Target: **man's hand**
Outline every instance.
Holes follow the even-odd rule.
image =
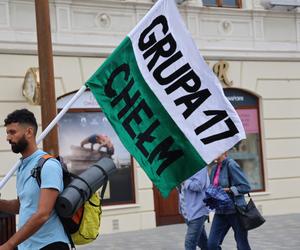
[[[226,187],[228,188],[223,188],[223,190],[227,193],[231,193],[232,192],[230,188]]]
[[[14,250],[17,245],[18,245],[33,235],[37,231],[38,231],[43,224],[47,221],[51,214],[54,208],[55,204],[59,191],[55,189],[47,188],[42,188],[40,194],[39,205],[37,210],[19,230],[7,241],[4,245],[0,246],[0,250]]]

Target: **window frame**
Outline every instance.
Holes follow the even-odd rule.
[[[108,199],[103,198],[103,206],[125,205],[135,204],[136,203],[136,199],[135,178],[135,166],[133,157],[128,151],[130,158],[130,182],[131,186],[130,190],[131,194],[131,198],[126,200],[114,200],[110,198]],[[85,108],[77,107],[73,107],[75,108],[71,108],[66,112],[70,114],[87,113],[95,113],[95,114],[99,113],[103,113],[102,109],[100,107],[98,108],[89,107]],[[57,98],[57,101],[66,97],[70,95],[74,95],[77,91],[72,91]],[[57,108],[58,113],[63,109],[59,107],[58,107]],[[58,131],[58,135],[60,138],[60,131]],[[87,93],[90,90],[86,90]],[[62,118],[60,122],[62,122]],[[60,150],[60,154],[62,153]],[[59,122],[58,125],[59,127]]]
[[[203,2],[203,6],[210,7],[215,7],[230,8],[242,8],[242,0],[235,0],[236,4],[235,6],[227,6],[225,5],[224,7],[223,2],[223,0],[216,0],[216,5],[212,4],[204,4]]]
[[[244,89],[232,87],[227,87],[229,88],[223,88],[224,93],[226,97],[228,96],[230,92],[232,93],[236,92],[242,95],[249,96],[254,99],[255,99],[255,105],[253,104],[235,104],[230,101],[233,106],[236,110],[241,110],[254,109],[257,111],[258,133],[258,141],[259,147],[258,152],[260,156],[259,162],[260,168],[259,170],[261,175],[261,188],[256,188],[251,191],[254,192],[265,192],[266,190],[265,168],[264,163],[263,140],[262,126],[261,115],[261,108],[260,97],[254,93],[250,91]]]

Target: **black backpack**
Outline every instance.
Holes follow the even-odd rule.
[[[65,188],[69,185],[74,178],[78,178],[86,184],[90,190],[91,195],[92,191],[89,185],[83,178],[68,171],[66,164],[63,161],[62,157],[54,157],[48,154],[44,154],[39,160],[36,167],[32,169],[31,176],[35,178],[40,188],[41,184],[41,171],[46,161],[51,158],[55,158],[59,161],[62,168],[63,176],[63,183]],[[79,230],[82,219],[83,218],[84,204],[75,212],[73,217],[69,218],[65,218],[58,215],[60,219],[70,242],[72,249],[76,249],[74,242],[71,235],[75,233]],[[100,201],[104,200],[103,199],[107,184],[108,178],[107,174],[104,171],[105,176],[105,180],[100,196]],[[94,204],[90,204],[93,206],[98,206]],[[100,211],[102,212],[101,207]],[[101,206],[101,204],[97,205]],[[91,201],[86,201],[89,202]]]

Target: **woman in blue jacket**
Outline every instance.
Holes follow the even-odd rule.
[[[210,180],[213,185],[217,186],[221,186],[228,194],[233,200],[237,206],[245,207],[246,203],[244,195],[250,192],[250,186],[247,180],[245,175],[239,165],[232,159],[227,157],[227,152],[226,152],[216,159],[217,164],[213,166],[210,176]],[[230,209],[216,209],[211,228],[208,241],[208,250],[220,250],[224,238],[231,227],[234,232],[234,237],[236,241],[238,250],[251,250],[248,240],[248,231],[242,228],[238,220],[236,208],[232,208]]]

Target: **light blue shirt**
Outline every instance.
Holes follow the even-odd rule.
[[[37,210],[38,206],[41,188],[52,188],[61,192],[63,188],[62,169],[59,162],[55,159],[51,159],[47,160],[42,169],[41,174],[41,187],[39,187],[36,179],[31,176],[32,169],[36,167],[38,161],[42,155],[46,154],[43,150],[38,150],[31,155],[21,160],[21,164],[17,172],[17,180],[16,184],[18,197],[20,202],[19,219],[19,223],[18,228],[21,228]],[[40,229],[29,238],[18,246],[18,250],[37,250],[51,243],[59,241],[68,243],[69,241],[58,216],[55,211],[52,211],[50,217]]]
[[[179,208],[180,212],[186,220],[190,221],[201,217],[209,214],[209,209],[202,200],[205,198],[205,191],[207,187],[208,187],[210,183],[206,166],[188,179],[181,184],[181,190],[179,193]]]

